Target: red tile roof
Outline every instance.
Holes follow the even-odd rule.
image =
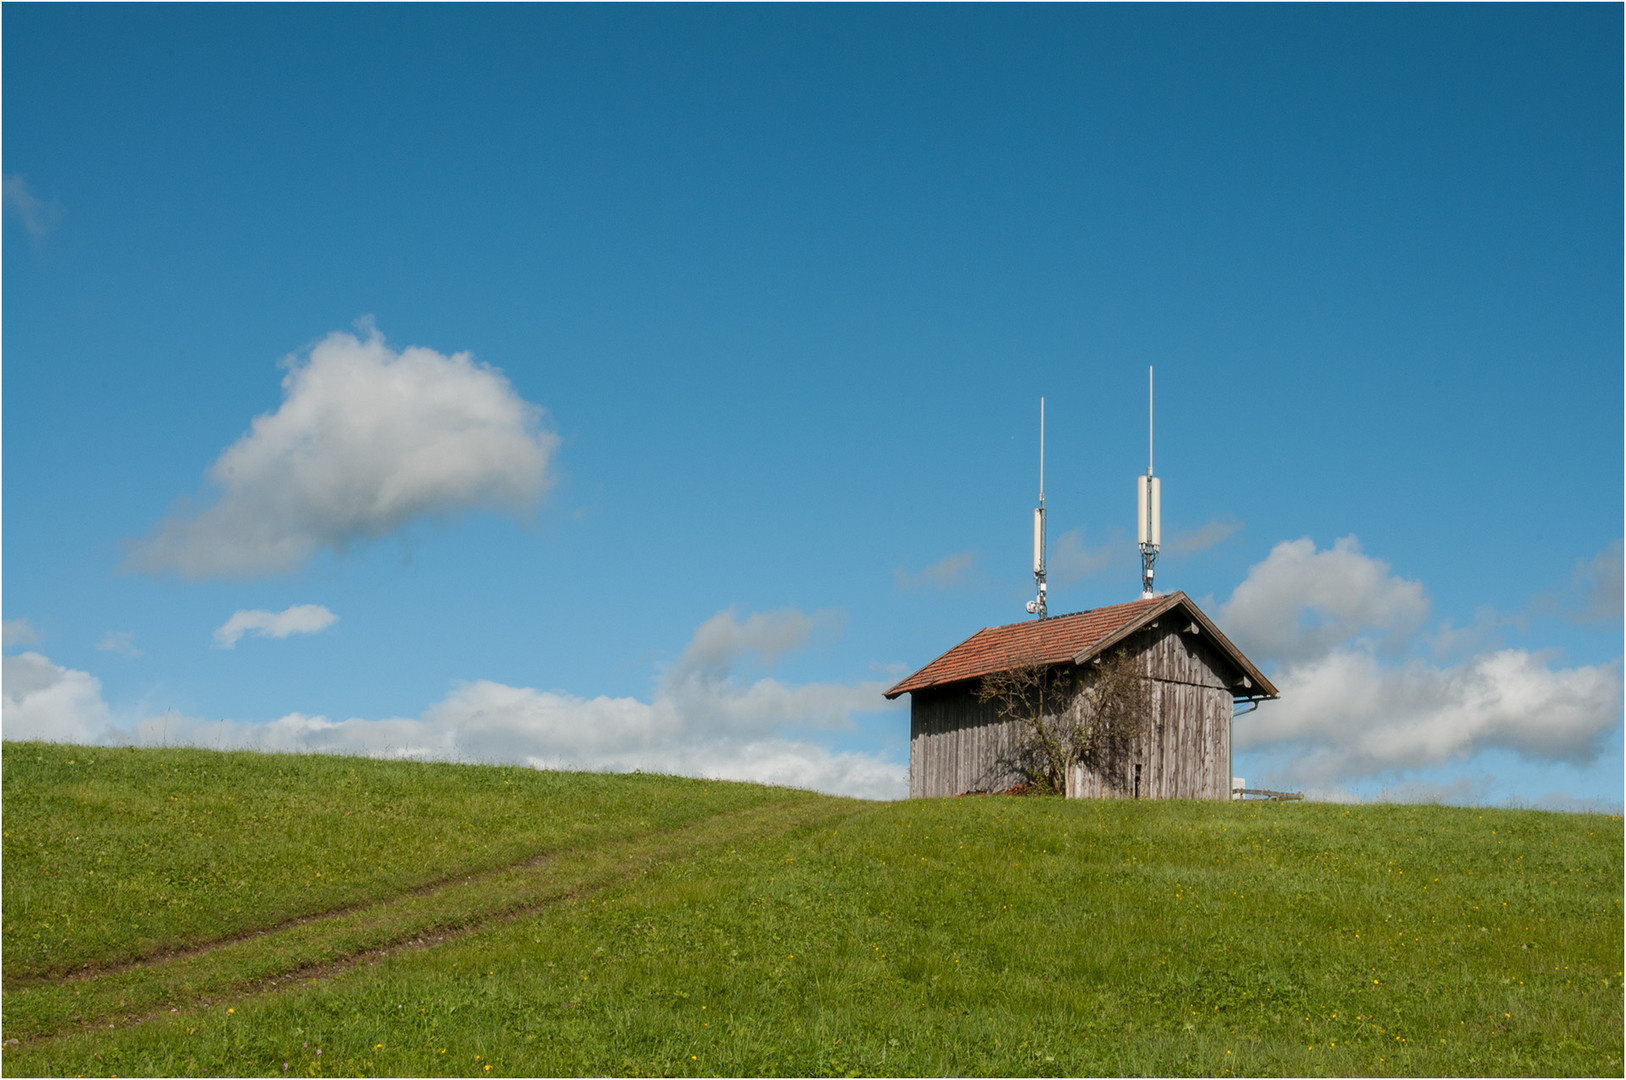
[[[1265,694],[1276,697],[1276,690],[1256,669],[1212,624],[1183,592],[1049,618],[989,628],[984,628],[885,692],[887,699],[936,686],[963,681],[1028,663],[1054,664],[1084,661],[1091,653],[1119,641],[1166,610],[1183,605],[1208,627],[1222,647]]]
[[[1161,605],[1162,599],[1154,598],[1044,619],[982,629],[886,692],[886,697],[893,698],[907,692],[973,678],[1029,663],[1054,664],[1072,662],[1075,656],[1134,621],[1137,616]]]

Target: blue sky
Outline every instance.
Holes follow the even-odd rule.
[[[1236,724],[1238,775],[1333,796],[1617,806],[1622,800],[1622,11],[1616,6],[1468,7],[6,7],[3,13],[3,502],[6,735],[347,749],[745,776],[884,797],[902,793],[908,718],[877,691],[983,626],[1023,619],[1040,394],[1046,396],[1053,613],[1138,596],[1132,484],[1145,465],[1145,367],[1156,364],[1165,540],[1158,585],[1188,591],[1279,681],[1285,696]]]

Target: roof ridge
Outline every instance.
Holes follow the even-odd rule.
[[[998,630],[1023,626],[1035,626],[1085,615],[1089,615],[1137,605],[1160,603],[1185,594],[1182,590],[1173,593],[1112,604],[1090,609],[1048,616],[1043,619],[1033,619],[985,627],[977,633],[989,630]]]

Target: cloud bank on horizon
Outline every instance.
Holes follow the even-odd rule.
[[[345,753],[426,759],[519,762],[538,767],[656,771],[789,785],[870,798],[901,798],[907,791],[907,767],[873,753],[831,751],[820,743],[819,732],[853,729],[856,715],[899,709],[881,702],[885,682],[787,684],[765,674],[747,681],[737,673],[751,666],[766,669],[840,623],[835,613],[786,610],[745,615],[726,609],[701,624],[645,702],[631,697],[586,697],[483,680],[461,683],[415,718],[344,719],[295,712],[268,722],[114,714],[90,673],[63,668],[33,650],[4,658],[4,725],[6,738],[103,743],[189,743],[208,747]],[[1422,584],[1395,576],[1387,563],[1366,555],[1353,535],[1319,551],[1309,538],[1279,543],[1217,611],[1220,623],[1245,651],[1271,671],[1283,697],[1238,721],[1233,733],[1237,750],[1259,752],[1278,783],[1303,786],[1319,797],[1348,798],[1344,784],[1377,776],[1395,779],[1397,797],[1450,798],[1455,790],[1406,777],[1490,749],[1505,749],[1527,759],[1585,764],[1596,760],[1605,737],[1619,724],[1623,688],[1619,663],[1561,668],[1527,649],[1490,648],[1450,664],[1430,663],[1414,654],[1430,603]],[[277,612],[240,612],[216,633],[239,635],[251,625],[272,637],[327,625],[334,616],[315,604]]]
[[[663,673],[649,702],[629,697],[585,697],[483,680],[462,683],[416,718],[344,719],[295,712],[268,722],[212,721],[175,715],[117,717],[102,698],[100,682],[87,672],[62,668],[35,651],[4,657],[3,721],[6,738],[110,744],[191,744],[210,748],[345,753],[418,759],[524,763],[536,767],[620,771],[641,770],[778,784],[869,798],[896,798],[907,792],[907,768],[867,752],[833,752],[807,736],[813,732],[852,729],[856,714],[898,710],[882,698],[885,682],[786,684],[768,675],[745,681],[735,674],[743,666],[771,667],[782,656],[805,648],[818,632],[834,625],[834,615],[786,610],[741,616],[722,610],[699,626],[676,661]]]
[[[130,543],[125,568],[155,575],[174,573],[187,580],[271,575],[297,569],[323,548],[341,553],[353,544],[382,538],[421,518],[450,516],[477,508],[521,513],[534,507],[551,484],[547,468],[560,439],[543,426],[543,410],[523,400],[498,369],[476,362],[468,352],[446,355],[418,346],[392,351],[376,328],[363,321],[363,336],[334,331],[307,353],[284,359],[283,400],[277,411],[254,418],[249,431],[227,448],[207,471],[217,498],[201,511],[178,510],[159,524],[152,536]]]

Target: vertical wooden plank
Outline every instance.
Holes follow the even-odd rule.
[[[1176,705],[1179,715],[1178,774],[1179,781],[1176,790],[1170,794],[1174,797],[1191,798],[1191,773],[1193,728],[1191,712],[1191,688],[1185,681],[1174,685]]]
[[[941,797],[948,794],[949,780],[947,774],[947,769],[957,753],[957,701],[953,698],[944,698],[937,741],[937,756],[934,765],[934,778],[937,796]]]
[[[932,795],[932,773],[933,743],[937,742],[937,709],[931,708],[927,696],[915,693],[910,709],[920,709],[920,779],[919,786],[921,799],[930,799]],[[915,776],[910,776],[908,789],[915,790]],[[914,769],[914,755],[909,760],[909,768]]]
[[[920,754],[922,714],[918,695],[911,694],[911,724],[909,782],[909,798],[920,798],[919,784]]]
[[[1183,688],[1186,693],[1189,735],[1186,748],[1187,768],[1187,798],[1200,798],[1202,789],[1205,729],[1203,714],[1204,699],[1197,686],[1186,684]]]
[[[956,774],[956,793],[980,788],[979,777],[985,731],[985,726],[976,722],[976,713],[968,696],[964,703],[962,730],[965,749]]]
[[[933,751],[930,769],[932,797],[940,797],[943,793],[942,771],[944,762],[950,751],[949,741],[951,737],[953,700],[941,693],[936,693],[937,708],[933,736]]]
[[[941,724],[940,706],[935,701],[924,736],[922,772],[922,797],[932,797],[936,794],[933,774],[938,748],[938,734]]]
[[[1210,704],[1212,695],[1208,688],[1194,684],[1190,689],[1193,700],[1197,758],[1194,762],[1193,798],[1204,799],[1209,797],[1212,751],[1211,747],[1212,729]]]
[[[1161,794],[1164,798],[1179,797],[1183,794],[1184,781],[1183,770],[1187,759],[1186,742],[1189,736],[1185,702],[1185,687],[1180,682],[1166,683],[1165,695],[1168,702],[1170,717],[1170,737],[1167,742],[1165,758],[1168,779]],[[1175,643],[1175,637],[1171,634],[1171,645]]]
[[[1178,779],[1177,787],[1170,793],[1171,797],[1190,798],[1192,789],[1191,776],[1193,726],[1191,710],[1192,704],[1192,688],[1186,681],[1175,684],[1176,707],[1179,714],[1179,737],[1177,748],[1176,768]]]
[[[947,743],[952,702],[940,693],[934,694],[936,705],[932,737],[932,750],[928,773],[929,777],[929,788],[932,797],[939,797],[943,794],[941,773],[943,760],[948,750]]]
[[[939,797],[943,794],[942,773],[943,761],[948,751],[949,715],[950,703],[939,695],[939,707],[936,714],[932,738],[932,752],[929,768],[929,784],[932,797]]]
[[[1208,687],[1205,691],[1205,718],[1207,722],[1205,745],[1206,756],[1204,766],[1207,783],[1204,798],[1219,799],[1221,791],[1228,787],[1228,777],[1222,778],[1220,774],[1227,768],[1221,753],[1221,740],[1222,718],[1219,706],[1219,694],[1213,689]]]
[[[1197,781],[1195,798],[1204,799],[1209,797],[1208,792],[1211,787],[1212,734],[1211,707],[1212,692],[1207,688],[1200,686],[1192,686],[1199,725],[1199,733],[1202,756],[1197,768]]]
[[[931,740],[932,751],[928,769],[929,787],[932,797],[939,797],[943,794],[941,779],[942,762],[947,751],[948,713],[951,704],[938,695],[938,708],[935,715]]]
[[[1204,741],[1206,737],[1206,728],[1203,715],[1204,695],[1200,687],[1187,682],[1181,687],[1184,693],[1187,725],[1185,798],[1197,799],[1202,798],[1203,778]]]
[[[1146,798],[1156,797],[1159,779],[1163,771],[1164,755],[1167,739],[1168,710],[1163,684],[1154,680],[1151,684],[1153,697],[1157,703],[1150,732],[1151,738],[1144,757],[1141,797]]]
[[[1218,801],[1229,797],[1229,764],[1224,735],[1230,710],[1228,694],[1216,688],[1208,688],[1206,692],[1210,728],[1208,743],[1209,755],[1207,766],[1209,781],[1208,798]]]
[[[980,777],[986,731],[986,726],[975,723],[968,703],[966,711],[966,722],[963,729],[966,746],[966,752],[960,763],[956,786],[959,791],[972,790],[980,787]]]
[[[1169,726],[1170,732],[1168,758],[1170,783],[1163,793],[1164,797],[1177,797],[1183,783],[1183,766],[1187,756],[1185,752],[1185,741],[1187,737],[1183,687],[1179,682],[1165,683],[1164,694],[1169,714]]]
[[[1152,684],[1159,703],[1157,722],[1155,728],[1156,743],[1148,757],[1149,775],[1145,784],[1144,797],[1159,798],[1163,796],[1170,759],[1170,747],[1176,734],[1174,727],[1177,717],[1171,708],[1169,683],[1156,681]]]
[[[1168,683],[1167,695],[1170,702],[1173,736],[1170,740],[1170,783],[1164,793],[1164,797],[1184,797],[1187,782],[1186,769],[1189,762],[1189,745],[1190,731],[1186,687],[1182,682]]]

